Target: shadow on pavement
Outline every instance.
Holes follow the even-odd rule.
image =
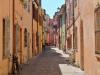
[[[70,64],[67,62],[65,57],[62,57],[62,54],[57,52],[57,51],[51,48],[55,48],[51,46],[50,48],[50,46],[46,46],[45,48],[45,52],[44,50],[43,53],[39,55],[39,56],[34,59],[31,60],[30,64],[24,67],[22,71],[22,75],[62,75],[61,68],[60,70],[59,64],[68,64],[66,65]]]

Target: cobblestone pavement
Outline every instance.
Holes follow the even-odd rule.
[[[46,47],[46,50],[41,54],[35,58],[32,59],[29,64],[25,65],[24,66],[22,70],[22,75],[84,75],[83,71],[82,71],[78,68],[72,66],[68,64],[67,63],[66,58],[67,60],[68,55],[64,55],[62,51],[56,48],[52,47]]]

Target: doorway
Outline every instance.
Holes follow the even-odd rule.
[[[20,28],[20,62],[22,65],[22,28]]]

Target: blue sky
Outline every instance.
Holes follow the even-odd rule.
[[[46,9],[46,13],[52,18],[54,14],[57,10],[58,7],[62,7],[60,6],[65,3],[64,1],[66,0],[42,0],[42,8]]]

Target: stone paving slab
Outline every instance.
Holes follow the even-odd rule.
[[[25,65],[24,66],[22,70],[22,75],[84,75],[84,72],[80,70],[80,69],[68,64],[67,63],[66,59],[70,56],[65,54],[61,51],[63,50],[59,50],[58,48],[52,47],[46,47],[45,51],[37,57],[35,59],[33,58],[30,62],[29,64]]]

